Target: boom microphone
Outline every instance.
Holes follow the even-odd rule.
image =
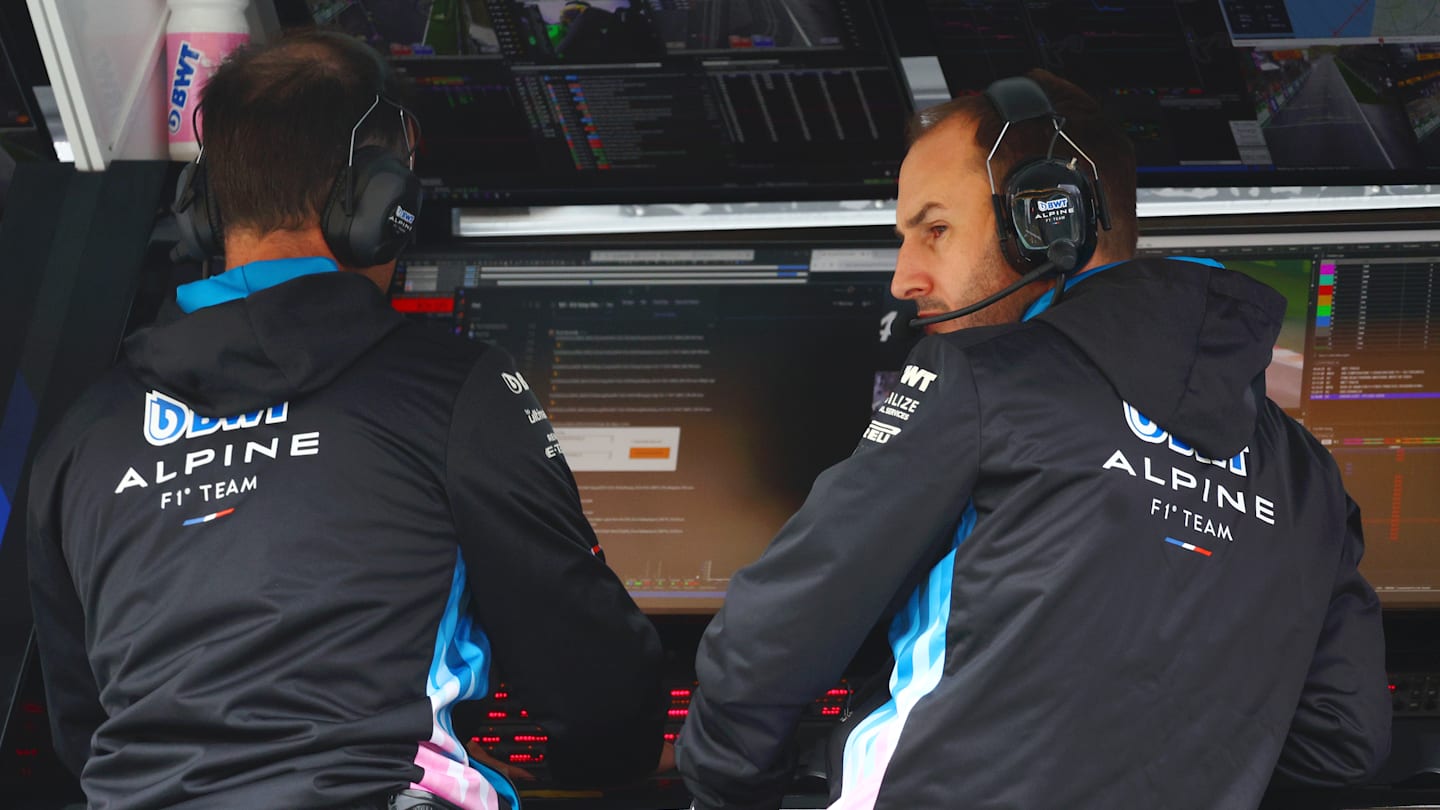
[[[988,307],[1048,274],[1059,271],[1062,276],[1073,269],[1077,259],[1076,244],[1067,240],[1062,240],[1052,245],[1047,252],[1047,260],[1028,272],[1007,287],[971,305],[938,315],[912,319],[908,324],[913,328],[919,328],[963,317]]]

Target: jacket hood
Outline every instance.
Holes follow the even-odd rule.
[[[1067,290],[1062,303],[1037,315],[1036,320],[1047,322],[1067,336],[1096,364],[1127,403],[1186,443],[1212,458],[1230,458],[1242,450],[1252,437],[1265,392],[1264,377],[1285,312],[1286,300],[1276,291],[1237,272],[1198,262],[1168,259],[1136,259],[1103,271]]]
[[[132,335],[124,343],[123,352],[142,383],[180,399],[204,417],[224,417],[258,410],[300,397],[326,385],[358,357],[403,323],[403,317],[388,307],[384,297],[370,279],[350,272],[331,272],[304,276],[187,314],[174,302],[168,303],[154,325]]]

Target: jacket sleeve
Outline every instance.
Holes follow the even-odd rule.
[[[1349,498],[1346,535],[1328,611],[1303,692],[1277,766],[1276,785],[1337,786],[1359,783],[1379,769],[1388,755],[1391,737],[1391,708],[1384,662],[1384,641],[1378,597],[1357,569],[1364,548],[1359,507]]]
[[[977,476],[979,416],[974,381],[963,353],[940,337],[923,340],[908,357],[906,373],[889,401],[876,410],[854,454],[819,476],[802,508],[786,524],[761,558],[732,578],[723,609],[706,632],[697,655],[698,689],[677,745],[677,762],[698,808],[777,808],[790,777],[791,738],[803,709],[826,689],[834,686],[870,629],[887,616],[949,548]]]
[[[476,363],[457,400],[447,457],[447,484],[476,614],[510,686],[550,738],[547,749],[551,773],[559,782],[596,784],[625,782],[653,772],[659,760],[667,702],[661,687],[661,651],[657,633],[604,562],[594,533],[583,513],[576,485],[537,399],[503,350],[492,348]]]
[[[60,544],[58,520],[58,476],[49,474],[48,454],[42,452],[32,474],[27,514],[27,560],[29,587],[54,747],[63,765],[78,777],[91,753],[93,734],[106,717],[88,658],[86,645],[85,615]]]

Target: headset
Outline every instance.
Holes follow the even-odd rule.
[[[416,143],[412,143],[408,122],[414,122],[419,135],[419,122],[408,109],[384,96],[383,89],[390,67],[376,54],[379,71],[375,98],[351,129],[346,163],[337,175],[319,221],[325,241],[341,264],[351,267],[368,267],[389,262],[413,241],[422,195],[421,183],[411,169]],[[180,248],[191,259],[202,260],[223,253],[223,219],[207,181],[202,140],[196,161],[186,165],[179,176],[173,209],[180,234]],[[355,139],[362,124],[383,104],[396,108],[408,155],[402,159],[386,146],[367,145],[356,148]],[[198,104],[191,118],[200,112]]]
[[[1098,226],[1109,231],[1112,226],[1097,166],[1064,131],[1064,118],[1058,114],[1041,86],[1029,77],[1012,77],[993,82],[984,93],[1005,122],[985,161],[999,241],[1007,262],[1021,277],[1008,287],[972,305],[938,315],[910,320],[911,327],[920,327],[968,315],[990,305],[1033,282],[1052,275],[1057,278],[1055,301],[1059,301],[1067,274],[1089,262],[1098,244]],[[994,158],[1011,126],[1042,117],[1050,120],[1054,130],[1046,156],[1020,162],[997,188],[993,168]],[[1076,158],[1064,159],[1055,157],[1055,147],[1061,138],[1089,165],[1094,182],[1080,170]]]

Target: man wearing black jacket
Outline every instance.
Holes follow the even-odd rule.
[[[336,256],[365,249],[326,216],[364,216],[378,175],[409,183],[405,148],[415,133],[385,65],[361,44],[330,34],[304,34],[231,57],[204,90],[208,219],[223,233],[228,272],[184,287],[158,323],[126,340],[123,361],[85,395],[48,440],[33,469],[29,546],[32,594],[57,749],[97,808],[233,808],[408,807],[514,808],[516,790],[500,769],[470,759],[450,717],[454,703],[486,694],[492,660],[549,735],[548,764],[559,781],[615,784],[651,772],[659,759],[664,715],[658,637],[604,561],[542,407],[505,353],[407,323],[386,306],[394,254],[366,264]],[[415,212],[399,204],[371,225],[403,235]]]
[[[852,716],[835,741],[830,772],[832,808],[900,810],[1031,808],[1254,808],[1271,780],[1328,786],[1360,780],[1377,768],[1388,750],[1390,723],[1378,600],[1356,568],[1362,553],[1361,520],[1327,451],[1264,395],[1264,373],[1285,306],[1279,294],[1211,261],[1135,259],[1134,154],[1084,93],[1048,74],[1037,74],[1074,149],[1037,105],[999,89],[926,112],[901,171],[896,220],[903,239],[891,291],[917,301],[921,316],[941,315],[1016,287],[1016,292],[969,316],[933,323],[851,457],[827,471],[760,560],[737,574],[697,656],[699,685],[675,753],[700,810],[776,808],[792,771],[789,742],[803,707],[838,679],[872,625],[887,622],[894,663],[887,690]],[[1083,195],[1006,187],[1018,163],[1049,154],[1094,179],[1078,148],[1095,160],[1112,226],[1096,239],[1057,240],[1045,257],[1076,261],[1058,305],[1053,277],[1021,276],[996,237],[1055,236]]]

